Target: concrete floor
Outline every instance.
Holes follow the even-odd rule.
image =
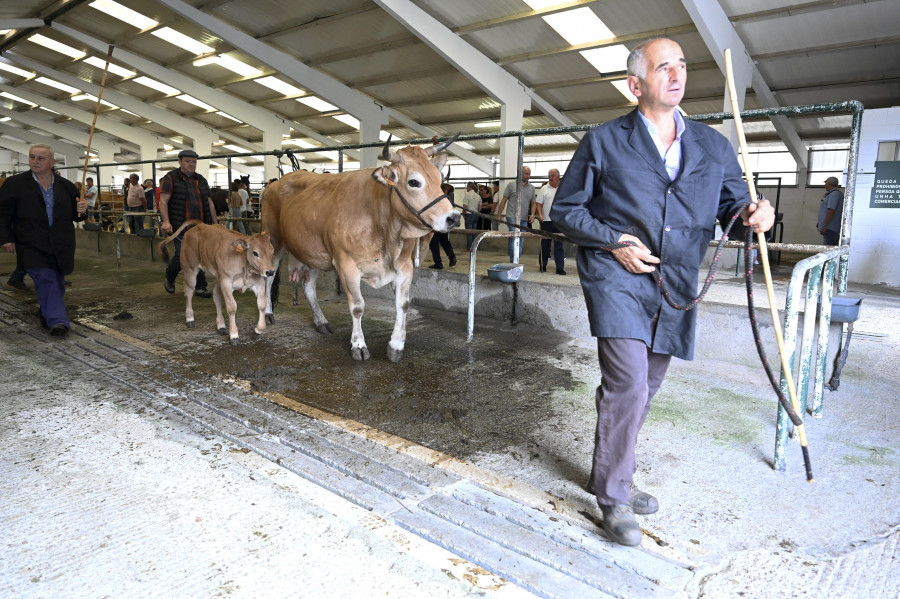
[[[705,353],[695,362],[674,362],[640,438],[638,484],[660,498],[661,512],[640,519],[646,533],[641,549],[612,546],[598,531],[592,498],[585,492],[594,422],[593,391],[599,380],[592,339],[480,317],[474,344],[465,343],[465,316],[421,305],[412,310],[405,359],[395,366],[384,357],[393,317],[388,301],[370,298],[364,323],[373,359],[360,365],[349,358],[349,317],[342,297],[327,298],[322,307],[337,333],[327,338],[313,332],[308,307],[283,302],[267,335],[253,338],[253,298],[238,295],[242,345],[234,348],[214,332],[212,301],[196,300],[198,328],[189,331],[183,324],[183,296],[163,293],[160,263],[123,258],[121,267],[89,246],[80,251],[67,302],[77,323],[69,340],[52,343],[33,316],[34,294],[0,293],[0,348],[7,366],[0,421],[4,546],[0,561],[0,592],[9,596],[314,596],[464,597],[469,596],[898,597],[900,589],[896,555],[900,526],[896,375],[900,325],[900,292],[884,287],[853,287],[850,293],[866,297],[839,392],[826,394],[824,419],[806,419],[816,483],[804,480],[799,448],[791,441],[786,474],[771,469],[776,402],[760,367],[736,350],[738,331],[713,331]],[[742,281],[723,274],[708,296],[711,303],[740,303]],[[577,286],[577,276],[533,273],[525,274],[531,286]],[[468,271],[463,253],[456,269],[419,271],[418,279],[448,280]],[[487,252],[478,263],[502,262],[502,252]],[[13,257],[2,255],[0,273],[9,271]]]

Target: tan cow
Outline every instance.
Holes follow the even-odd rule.
[[[251,236],[241,234],[218,225],[208,225],[198,220],[188,220],[158,246],[166,261],[166,244],[170,243],[188,227],[193,227],[185,232],[181,248],[180,259],[184,277],[184,291],[186,298],[186,321],[189,328],[194,327],[194,316],[192,304],[198,270],[202,269],[217,278],[213,296],[217,313],[216,320],[218,332],[224,336],[226,332],[222,309],[223,296],[229,317],[229,335],[231,345],[237,345],[239,336],[235,318],[236,308],[233,291],[239,289],[243,292],[251,288],[256,295],[259,314],[258,322],[254,331],[258,336],[266,330],[266,278],[274,275],[273,258],[274,249],[266,232]]]
[[[302,281],[318,332],[330,333],[331,329],[318,304],[315,286],[320,271],[336,269],[347,298],[352,319],[351,354],[355,360],[367,360],[369,356],[361,325],[365,304],[359,287],[362,280],[376,289],[391,283],[395,290],[396,321],[388,348],[388,358],[395,363],[401,359],[405,344],[409,292],[414,269],[412,257],[416,240],[431,231],[446,232],[460,225],[460,214],[440,188],[441,172],[448,156],[443,151],[455,138],[430,147],[407,146],[391,154],[388,139],[381,156],[390,163],[386,166],[335,174],[321,174],[299,171],[287,175],[267,187],[261,215],[264,229],[270,233],[275,250],[276,271],[284,249],[290,254],[289,267],[291,281]],[[272,318],[271,293],[267,293],[267,318]]]

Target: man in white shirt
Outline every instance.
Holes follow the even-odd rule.
[[[465,210],[464,220],[466,229],[475,231],[478,227],[479,215],[479,210],[482,200],[476,191],[477,187],[474,182],[468,182],[463,202]],[[466,252],[470,250],[476,234],[467,234]]]
[[[541,230],[557,234],[558,230],[550,219],[550,212],[555,195],[560,183],[560,172],[556,169],[551,169],[548,174],[548,183],[539,190],[535,202],[535,212],[541,224]],[[557,275],[566,275],[564,268],[565,253],[562,240],[541,239],[540,272],[546,272],[550,253],[551,241],[552,241]],[[536,215],[533,211],[530,221]]]
[[[94,213],[97,208],[97,201],[99,197],[98,189],[94,183],[93,177],[87,177],[85,183],[86,191],[83,198],[88,202],[88,207],[87,216],[85,222],[88,223],[96,223]]]

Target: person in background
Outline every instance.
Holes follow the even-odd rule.
[[[179,168],[171,171],[162,177],[160,184],[159,210],[162,221],[161,228],[162,235],[169,235],[187,220],[196,219],[208,224],[218,224],[215,208],[211,198],[208,183],[204,177],[196,173],[198,154],[192,150],[182,150],[178,155]],[[181,270],[180,255],[183,234],[174,241],[174,251],[166,270],[163,288],[169,293],[175,293],[175,279]],[[199,269],[196,282],[195,295],[206,298],[212,297],[208,289],[205,273]]]
[[[475,230],[478,228],[479,214],[482,199],[476,191],[476,183],[469,181],[467,185],[463,203],[465,210],[464,220],[466,229],[471,230]],[[473,232],[467,235],[466,252],[470,251],[471,247],[476,235]]]
[[[29,149],[29,164],[30,170],[8,178],[0,189],[0,250],[21,255],[22,264],[34,283],[40,307],[40,318],[53,337],[66,337],[70,324],[64,300],[65,288],[65,276],[74,270],[75,254],[75,223],[84,220],[87,210],[87,201],[79,197],[74,183],[53,174],[55,157],[52,146],[37,143]]]
[[[529,182],[531,171],[530,167],[524,165],[522,172],[521,192],[517,193],[516,188],[516,182],[512,181],[507,184],[498,208],[496,209],[495,216],[499,217],[504,213],[504,209],[509,200],[510,208],[506,216],[506,221],[526,228],[531,221],[529,215],[532,211],[531,206],[535,197],[535,189]],[[510,238],[508,246],[510,263],[514,261],[514,247],[519,243],[520,253],[523,248],[522,239]],[[509,227],[509,231],[513,231],[515,227]]]
[[[432,254],[433,264],[428,268],[435,269],[443,269],[443,263],[440,252],[442,247],[449,259],[449,267],[452,268],[456,265],[457,259],[453,248],[449,238],[449,233],[442,233],[435,231],[429,243],[429,248]],[[454,203],[454,188],[450,185],[444,182],[441,186],[443,192],[449,196],[451,203]]]
[[[241,185],[240,180],[235,180],[231,186],[231,191],[229,197],[229,205],[232,217],[239,218],[243,217],[242,208],[244,201],[242,194],[240,193]],[[243,220],[236,220],[231,223],[231,228],[238,230],[242,234],[247,235]]]
[[[541,230],[551,233],[557,233],[558,230],[550,218],[550,213],[555,196],[560,183],[560,172],[556,169],[549,169],[548,174],[548,183],[541,188],[534,203],[535,211],[541,225]],[[563,241],[546,238],[541,240],[540,263],[540,272],[546,272],[552,242],[557,275],[567,275],[564,269],[565,257]],[[536,214],[531,214],[532,219]]]
[[[494,203],[492,194],[489,188],[485,185],[481,185],[479,188],[479,193],[481,200],[479,211],[482,215],[491,215],[493,211]],[[483,217],[480,220],[480,224],[479,228],[483,230],[491,230],[491,220]]]
[[[156,210],[156,186],[154,180],[148,178],[143,181],[142,188],[144,189],[146,209],[148,211],[152,211]]]
[[[824,245],[831,246],[838,245],[843,209],[843,203],[844,197],[843,193],[839,188],[839,182],[837,178],[832,176],[825,180],[826,193],[823,197],[818,214],[817,229],[822,236]]]
[[[126,201],[126,210],[129,212],[146,212],[147,208],[144,190],[140,183],[139,175],[136,173],[132,173],[129,178],[127,186]],[[128,223],[128,227],[131,234],[136,234],[139,230],[143,229],[144,219],[143,215],[128,215],[127,219]]]
[[[578,246],[577,264],[593,336],[597,337],[601,381],[595,396],[597,413],[593,465],[588,485],[602,511],[604,532],[612,541],[625,545],[639,545],[643,535],[634,514],[652,514],[660,508],[656,498],[633,487],[638,435],[650,409],[651,400],[660,387],[672,356],[689,360],[693,357],[697,310],[683,311],[671,307],[665,300],[653,274],[660,263],[673,301],[684,304],[696,296],[699,270],[717,219],[724,223],[740,208],[742,221],[758,233],[769,230],[776,218],[770,202],[750,197],[734,149],[725,137],[706,125],[683,118],[677,108],[685,92],[687,65],[681,47],[671,39],[655,38],[641,43],[632,50],[627,60],[627,85],[639,103],[634,111],[592,129],[582,138],[556,194],[550,213],[556,227]]]
[[[94,181],[92,177],[87,177],[85,182],[86,190],[84,196],[85,199],[88,203],[89,208],[86,214],[86,220],[83,222],[94,224],[96,221],[94,214],[98,207],[99,193],[98,187],[94,185]]]

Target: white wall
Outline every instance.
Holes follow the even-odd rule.
[[[900,286],[900,208],[870,208],[869,204],[879,141],[900,141],[900,106],[891,108],[866,110],[863,114],[860,154],[852,224],[849,280],[856,282]]]

